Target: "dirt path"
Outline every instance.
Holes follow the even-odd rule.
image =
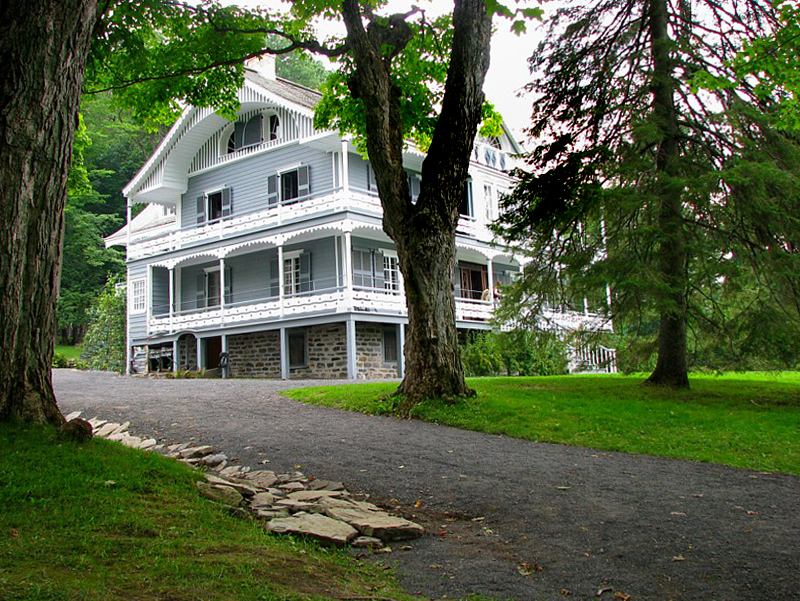
[[[353,491],[362,491],[423,523],[430,533],[404,550],[399,546],[379,559],[396,567],[407,590],[432,597],[453,597],[480,594],[501,599],[538,600],[579,599],[604,599],[659,600],[781,601],[800,599],[800,478],[717,466],[522,441],[422,423],[372,417],[295,403],[279,395],[284,388],[323,383],[244,380],[159,380],[121,377],[102,373],[56,370],[53,377],[62,411],[82,410],[85,416],[132,422],[131,431],[174,442],[196,438],[253,467],[268,459],[267,468],[281,471],[297,468],[312,476],[341,480]]]

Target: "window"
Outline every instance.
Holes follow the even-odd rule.
[[[397,363],[398,359],[398,345],[397,326],[391,325],[393,326],[388,326],[383,329],[383,338],[382,342],[383,350],[383,363]]]
[[[461,290],[460,291],[460,298],[478,300],[488,296],[487,270],[486,266],[464,263],[459,265]]]
[[[230,188],[225,188],[221,190],[206,193],[196,198],[197,224],[216,221],[228,217],[232,214],[232,192]]]
[[[283,204],[290,204],[310,195],[310,174],[309,166],[304,165],[299,167],[279,172],[268,176],[267,181],[267,200],[268,206],[275,206],[280,202]]]
[[[269,127],[267,140],[274,141],[280,138],[280,121],[278,116],[273,114],[269,116],[268,127]]]
[[[310,292],[314,286],[311,280],[311,257],[310,253],[299,251],[295,251],[284,255],[284,295],[291,295]]]
[[[307,339],[305,331],[288,331],[288,338],[289,367],[305,367],[307,364]]]
[[[472,181],[470,177],[465,181],[464,190],[458,209],[460,215],[466,217],[473,217],[472,186]]]
[[[417,174],[407,173],[407,175],[409,190],[410,200],[412,204],[416,204],[421,188],[421,179]]]
[[[488,224],[495,220],[495,198],[494,187],[489,184],[484,184],[484,195],[485,217]]]
[[[130,281],[130,288],[131,292],[130,299],[130,313],[142,313],[146,311],[147,306],[146,283],[146,279],[139,279]]]
[[[235,123],[232,131],[227,141],[227,145],[226,149],[228,153],[232,153],[247,147],[261,143],[263,141],[262,128],[263,117],[260,113],[245,120],[240,120]]]
[[[206,271],[205,276],[205,291],[206,307],[215,307],[220,305],[220,270],[217,268]]]
[[[400,288],[400,276],[399,265],[397,256],[388,254],[384,254],[383,259],[383,266],[384,288],[385,290],[393,292],[399,292]]]

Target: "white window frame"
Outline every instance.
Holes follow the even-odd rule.
[[[147,310],[147,277],[130,280],[129,293],[130,314],[144,314]]]
[[[282,283],[285,296],[291,296],[296,294],[300,294],[300,256],[305,252],[301,249],[282,253],[283,257],[284,265],[283,264],[284,280]]]
[[[387,250],[382,250],[383,254],[383,264],[384,286],[384,290],[394,293],[399,293],[401,289],[401,276],[398,257],[396,252]]]

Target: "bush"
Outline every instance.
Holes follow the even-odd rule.
[[[461,349],[462,362],[467,376],[493,376],[505,374],[526,376],[547,375],[558,375],[567,373],[568,364],[566,343],[553,333],[519,329],[505,332],[489,332],[473,333]]]
[[[92,369],[124,373],[126,356],[126,295],[117,289],[117,278],[111,277],[98,297],[91,311],[91,320],[84,340],[81,358],[88,368]]]

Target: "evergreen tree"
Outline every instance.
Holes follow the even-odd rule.
[[[768,32],[776,20],[771,4],[754,0],[740,3],[705,0],[692,8],[688,2],[601,0],[560,9],[553,20],[549,34],[530,61],[537,78],[529,87],[536,95],[532,133],[540,143],[528,158],[533,174],[523,174],[514,195],[506,199],[499,229],[509,241],[527,245],[536,259],[516,293],[517,307],[523,299],[542,302],[562,291],[603,306],[607,284],[613,289],[612,310],[616,325],[635,335],[655,333],[656,364],[648,383],[688,388],[687,323],[703,314],[698,309],[726,276],[729,257],[752,259],[762,276],[785,261],[795,264],[797,252],[786,243],[796,228],[796,194],[789,171],[796,173],[796,139],[770,129],[763,116],[772,106],[747,86],[711,92],[696,89],[692,79],[701,71],[708,77],[731,76],[727,63],[744,41]],[[740,176],[748,169],[762,171],[773,183],[747,181]],[[770,271],[777,286],[788,273],[783,267]],[[788,215],[784,222],[774,218],[759,230],[764,216]]]

